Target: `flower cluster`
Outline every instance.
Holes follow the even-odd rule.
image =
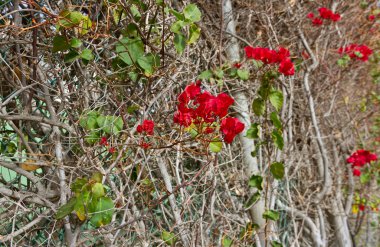
[[[143,123],[137,126],[136,131],[141,134],[143,134],[150,135],[150,136],[154,134],[154,127],[155,125],[153,121],[151,120],[144,120]],[[139,146],[143,148],[144,149],[148,149],[152,146],[151,145],[149,142],[145,142],[143,138],[141,138],[140,141]]]
[[[234,102],[234,99],[225,93],[221,93],[216,96],[213,95],[207,91],[201,92],[200,81],[195,82],[197,83],[192,83],[187,86],[183,92],[179,95],[178,100],[177,111],[174,116],[173,121],[181,126],[188,127],[192,125],[198,126],[201,131],[205,134],[209,134],[214,132],[217,126],[215,123],[221,121],[220,126],[220,130],[224,135],[224,141],[227,143],[231,143],[236,135],[244,130],[244,125],[237,118],[227,117],[228,109]]]
[[[149,135],[153,135],[154,129],[154,122],[150,120],[144,120],[142,124],[137,126],[136,132],[137,131],[139,133],[145,133]]]
[[[312,24],[315,26],[320,26],[323,24],[323,20],[321,19],[330,20],[336,22],[340,20],[341,18],[340,14],[336,13],[329,9],[324,7],[322,7],[318,9],[319,15],[319,17],[315,17],[314,13],[310,12],[307,16],[311,21],[312,19]]]
[[[286,48],[280,47],[278,51],[267,48],[259,47],[254,47],[248,46],[244,48],[247,58],[261,61],[265,64],[279,64],[279,72],[287,76],[292,75],[294,75],[295,71],[294,65],[290,59],[290,52]]]
[[[376,154],[372,154],[372,153],[366,150],[358,150],[355,152],[346,160],[348,164],[349,163],[352,164],[353,170],[353,175],[356,176],[360,176],[361,174],[360,168],[364,166],[366,163],[370,163],[371,161],[375,161],[378,159],[377,158]]]
[[[367,46],[365,45],[351,44],[347,46],[339,48],[338,52],[340,53],[338,54],[345,54],[349,55],[350,58],[365,61],[367,61],[369,56],[374,52]]]

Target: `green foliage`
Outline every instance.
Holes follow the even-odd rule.
[[[222,239],[222,247],[231,247],[233,243],[233,240],[226,235],[224,235]]]
[[[197,24],[195,23],[201,21],[201,12],[195,4],[189,4],[183,9],[182,13],[170,8],[169,12],[177,19],[170,27],[170,31],[174,33],[174,37],[173,42],[176,50],[178,54],[182,54],[186,46],[195,43],[199,39],[201,30]]]
[[[105,195],[105,190],[104,186],[101,182],[103,176],[99,173],[95,173],[90,179],[84,178],[78,178],[72,183],[71,188],[72,192],[74,192],[74,196],[64,205],[63,205],[57,210],[56,217],[57,219],[61,219],[67,216],[74,211],[79,219],[83,221],[90,218],[90,222],[96,227],[99,227],[110,223],[114,212],[114,204],[112,200]]]
[[[270,171],[274,178],[277,179],[282,179],[283,177],[285,172],[284,165],[282,162],[275,162],[273,163],[272,163],[270,167]]]
[[[69,44],[64,36],[58,36],[60,35],[53,37],[53,47],[52,51],[53,53],[61,51],[65,51],[69,49],[70,48],[70,44]]]
[[[252,108],[254,113],[258,116],[262,116],[264,114],[265,110],[265,103],[263,99],[259,98],[258,98],[254,100],[252,104]]]
[[[163,232],[162,230],[161,238],[167,245],[174,246],[174,245],[177,241],[177,238],[174,233],[170,232],[164,230]]]
[[[252,175],[249,180],[248,186],[249,185],[251,187],[258,188],[256,189],[261,190],[264,188],[262,187],[263,181],[263,177],[258,175]]]
[[[248,199],[244,205],[245,210],[246,209],[249,209],[251,207],[257,202],[258,202],[261,196],[260,192],[257,192],[255,193]]]
[[[249,71],[244,69],[237,69],[237,74],[240,79],[244,80],[248,80],[249,78]]]
[[[257,123],[253,123],[255,124],[252,124],[248,130],[247,130],[245,138],[246,137],[250,139],[255,139],[259,138],[259,131],[260,125]]]
[[[280,215],[277,211],[272,210],[268,210],[263,213],[263,218],[270,220],[277,221],[279,219]]]
[[[284,146],[284,143],[281,131],[277,130],[273,130],[272,133],[272,139],[275,145],[278,149],[282,150]]]
[[[213,140],[209,143],[209,147],[210,151],[215,152],[213,153],[217,153],[221,151],[222,150],[222,146],[223,144],[219,139],[215,139]]]
[[[272,90],[269,95],[269,100],[274,108],[278,111],[282,108],[283,100],[283,95],[281,91],[276,90]]]

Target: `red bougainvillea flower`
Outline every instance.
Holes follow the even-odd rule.
[[[151,145],[150,143],[147,143],[141,140],[140,144],[138,145],[144,149],[148,149],[152,146]]]
[[[224,141],[227,143],[231,143],[236,135],[243,131],[245,126],[244,125],[244,124],[240,122],[237,118],[229,117],[224,119],[223,119],[221,123],[220,129],[224,135]]]
[[[320,26],[324,23],[323,22],[320,18],[315,18],[312,20],[312,24],[315,26]]]
[[[362,211],[366,210],[365,209],[365,205],[361,204],[359,206],[359,210]]]
[[[294,64],[292,63],[290,59],[287,59],[283,60],[280,64],[279,68],[279,72],[283,73],[285,76],[294,75],[295,71]]]
[[[111,147],[109,150],[109,153],[112,154],[116,152],[116,148],[115,147]]]
[[[367,61],[369,57],[373,52],[369,47],[365,45],[351,44],[345,47],[340,47],[337,51],[341,54],[346,54],[350,56],[350,58],[363,61]]]
[[[320,16],[323,19],[329,19],[333,21],[334,22],[339,21],[341,18],[340,14],[336,13],[335,13],[331,10],[327,8],[323,7],[322,7],[318,9]]]
[[[314,18],[314,14],[311,12],[307,14],[307,18],[312,19]]]
[[[361,171],[358,169],[353,169],[353,175],[356,176],[360,176],[361,175]]]
[[[142,124],[137,126],[137,129],[136,129],[138,133],[144,133],[144,132],[149,135],[153,135],[154,131],[154,122],[150,120],[144,120]]]
[[[272,64],[276,63],[279,64],[279,72],[283,73],[285,75],[293,75],[294,73],[294,65],[289,58],[290,56],[290,52],[286,48],[280,47],[279,47],[278,51],[272,50],[268,48],[258,47],[252,47],[248,46],[244,48],[247,58],[261,61],[265,64]]]
[[[100,138],[100,143],[99,141],[100,145],[104,146],[108,146],[108,144],[107,137],[104,136]]]
[[[378,159],[376,154],[371,153],[370,151],[364,150],[358,150],[355,152],[346,160],[348,164],[349,163],[352,164],[353,167],[361,167],[365,165],[367,163],[369,163]]]
[[[238,69],[240,69],[242,65],[241,63],[234,63],[233,66],[234,67]]]
[[[374,21],[376,19],[375,15],[371,15],[369,17],[368,15],[368,19],[371,21]]]
[[[281,47],[280,46],[277,52],[277,58],[278,62],[280,62],[290,57],[290,53],[288,49]]]

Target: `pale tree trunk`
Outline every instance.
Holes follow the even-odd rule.
[[[243,158],[247,176],[250,177],[251,175],[260,173],[257,158],[252,157],[251,153],[254,148],[254,141],[244,137],[251,124],[248,99],[246,95],[242,90],[233,94],[235,101],[235,108],[238,113],[237,116],[241,122],[245,123],[245,130],[238,136],[242,147]],[[265,210],[264,200],[261,199],[249,209],[250,216],[253,222],[254,223],[260,226],[259,235],[261,245],[264,246],[264,230],[265,220],[262,216]],[[225,0],[222,7],[223,9],[224,23],[227,33],[236,34],[236,29],[233,13],[232,5],[230,0]],[[241,49],[236,38],[230,35],[226,48],[227,59],[232,62],[236,61],[240,61],[240,53]],[[254,194],[254,191],[249,192]]]

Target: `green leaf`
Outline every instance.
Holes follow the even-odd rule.
[[[185,48],[186,44],[186,39],[184,35],[177,33],[176,33],[174,37],[174,45],[178,54],[181,54]]]
[[[198,79],[203,80],[208,80],[213,76],[213,72],[210,70],[205,70],[207,71],[203,71],[198,77]]]
[[[224,235],[222,239],[222,247],[231,247],[233,243],[233,240],[231,239],[226,235]]]
[[[209,143],[209,147],[210,151],[215,152],[213,153],[217,153],[221,151],[222,149],[222,142],[218,139],[216,139],[214,140]]]
[[[237,72],[238,77],[243,80],[248,80],[249,78],[249,71],[244,69],[238,69]]]
[[[83,187],[88,183],[86,182],[88,182],[86,178],[78,178],[73,182],[75,183],[72,183],[70,187],[71,189],[74,193],[78,193],[82,192]]]
[[[97,131],[92,131],[88,134],[90,135],[85,136],[85,141],[89,144],[93,144],[99,141],[100,135],[101,134]]]
[[[285,172],[284,165],[282,162],[274,162],[276,163],[272,163],[270,167],[270,171],[274,178],[277,179],[282,179],[284,175]]]
[[[185,16],[181,13],[173,9],[170,9],[169,12],[174,15],[177,19],[177,20],[181,20],[183,21],[185,20]]]
[[[280,242],[276,241],[271,241],[271,246],[274,247],[282,247],[283,246]]]
[[[276,129],[277,128],[279,130],[283,129],[282,128],[282,125],[280,120],[279,119],[278,114],[276,112],[272,112],[270,115],[271,122],[272,122]]]
[[[171,32],[181,34],[181,30],[185,25],[186,27],[187,23],[183,21],[179,20],[175,22],[171,25],[170,30]]]
[[[88,49],[84,49],[81,54],[81,58],[86,60],[89,61],[94,59],[94,54],[93,56],[92,50]]]
[[[68,17],[71,22],[76,25],[79,24],[84,17],[82,13],[78,11],[74,11],[70,12],[70,13],[69,17]]]
[[[82,35],[87,34],[90,30],[92,26],[92,22],[88,16],[84,16],[80,25],[80,32]]]
[[[144,74],[147,76],[151,76],[153,74],[154,70],[154,68],[159,66],[160,62],[158,56],[151,53],[148,53],[148,54],[137,59],[137,62],[140,67],[144,70]]]
[[[132,14],[135,19],[138,20],[141,18],[141,14],[138,9],[136,5],[132,4],[130,8]]]
[[[65,51],[70,48],[70,46],[67,41],[65,37],[63,36],[55,36],[53,39],[53,46],[52,51],[53,53],[61,51]]]
[[[90,200],[90,193],[87,191],[82,191],[82,192],[78,194],[76,202],[74,206],[74,209],[78,217],[81,221],[84,221],[86,218],[86,209]]]
[[[162,231],[161,237],[162,239],[167,245],[174,246],[175,242],[176,244],[177,238],[174,233],[168,232],[164,230],[165,231]]]
[[[255,139],[259,138],[259,127],[260,127],[258,123],[254,123],[254,125],[253,123],[249,129],[248,129],[245,137],[249,138],[250,139]]]
[[[104,196],[105,194],[104,188],[102,184],[98,182],[93,185],[92,186],[92,192],[94,197],[96,198]]]
[[[92,175],[91,180],[92,180],[96,182],[101,183],[103,178],[103,177],[102,173],[98,172],[96,172]]]
[[[74,48],[78,48],[82,45],[82,41],[80,39],[74,38],[72,40],[71,38],[70,45],[70,46]]]
[[[186,6],[183,11],[185,18],[192,21],[193,22],[197,22],[201,20],[201,13],[197,6],[194,4],[190,4]]]
[[[65,217],[71,213],[74,209],[74,205],[76,204],[76,197],[72,197],[67,203],[63,205],[57,210],[56,215],[55,214],[56,219],[61,219]]]
[[[258,190],[262,190],[263,177],[258,175],[252,175],[250,179],[249,180],[248,186],[249,185],[251,187],[257,188]]]
[[[284,145],[283,136],[282,138],[282,133],[278,130],[273,130],[272,133],[272,139],[276,147],[280,149],[281,150],[283,149]]]
[[[96,122],[99,127],[102,128],[104,127],[106,120],[106,116],[102,115],[100,115],[96,118]]]
[[[219,68],[213,71],[216,77],[220,79],[222,79],[224,75],[224,71],[221,69]]]
[[[201,29],[196,25],[195,24],[191,24],[189,30],[189,38],[187,42],[188,44],[192,44],[196,42],[199,38],[200,37],[200,33]]]
[[[264,114],[265,108],[265,102],[260,98],[258,98],[254,100],[252,104],[252,108],[254,113],[258,116],[260,116]]]
[[[371,173],[365,172],[367,173],[362,173],[360,177],[360,182],[361,184],[365,184],[369,182],[371,177],[370,174]]]
[[[269,95],[269,99],[271,103],[278,112],[281,108],[283,103],[283,95],[281,91],[274,90],[272,91],[271,91]]]
[[[279,219],[280,215],[279,213],[273,210],[268,210],[264,212],[262,216],[263,216],[263,218],[271,220],[276,221]]]
[[[106,197],[101,197],[97,199],[93,199],[90,205],[89,206],[90,217],[91,217],[90,221],[94,226],[99,227],[109,224],[111,222],[113,213],[114,213],[114,204],[112,200],[110,198]]]
[[[116,46],[116,51],[118,54],[121,60],[125,62],[126,64],[131,65],[136,62],[138,58],[144,55],[144,45],[141,39],[139,38],[122,38]]]
[[[260,192],[256,192],[256,193],[252,195],[244,205],[244,208],[247,209],[248,209],[254,205],[260,198],[261,197]]]
[[[80,57],[80,55],[78,54],[79,53],[73,50],[70,50],[70,52],[64,56],[64,62],[66,63],[70,63],[74,61]]]
[[[94,129],[98,128],[97,122],[97,118],[94,116],[88,116],[87,118],[86,127],[85,125],[86,129],[90,130],[94,130]]]
[[[124,123],[122,117],[116,117],[115,121],[114,122],[114,123],[116,130],[115,132],[120,132],[123,128]]]

